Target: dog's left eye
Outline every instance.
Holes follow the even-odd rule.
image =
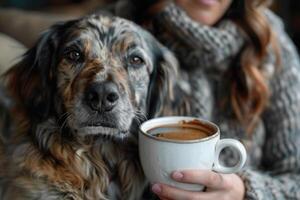
[[[131,56],[129,60],[130,64],[133,65],[137,66],[140,65],[144,64],[146,62],[139,56]]]
[[[67,59],[71,60],[72,61],[80,61],[82,58],[82,54],[80,52],[73,50],[71,51],[69,51],[66,55]]]

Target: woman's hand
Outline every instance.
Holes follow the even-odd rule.
[[[212,200],[218,199],[219,200],[240,200],[244,199],[245,188],[242,179],[238,175],[234,174],[222,174],[207,170],[184,170],[186,171],[173,172],[171,176],[175,180],[179,182],[188,183],[200,184],[205,186],[207,190],[198,192],[192,191],[188,191],[176,188],[166,185],[157,183],[152,186],[152,191],[158,195],[161,199],[170,200],[183,200],[187,199]]]

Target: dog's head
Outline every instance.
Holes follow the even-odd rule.
[[[24,113],[31,123],[40,123],[54,117],[61,126],[66,127],[74,133],[82,135],[95,134],[109,134],[119,137],[128,132],[133,120],[143,116],[150,118],[159,114],[164,103],[172,98],[172,84],[175,79],[176,71],[176,61],[170,52],[161,45],[146,31],[134,24],[123,19],[92,15],[85,18],[55,25],[45,32],[34,47],[27,52],[22,61],[12,68],[6,75],[8,87],[16,101],[19,111]]]

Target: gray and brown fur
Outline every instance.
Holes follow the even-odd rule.
[[[123,19],[93,15],[88,17],[55,25],[45,32],[34,47],[27,52],[22,61],[13,67],[3,76],[6,88],[14,103],[11,113],[13,120],[14,130],[2,140],[0,150],[0,199],[26,199],[44,200],[57,199],[124,199],[129,200],[140,199],[147,184],[139,162],[136,137],[138,125],[145,119],[168,113],[174,105],[174,92],[176,76],[176,61],[170,52],[160,45],[151,35],[134,24]]]

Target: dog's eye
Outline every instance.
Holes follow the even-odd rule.
[[[141,65],[145,63],[143,59],[139,56],[134,56],[130,57],[130,60],[129,61],[131,65],[138,65],[136,66]]]
[[[81,53],[77,51],[73,50],[74,51],[69,51],[66,56],[67,58],[68,59],[72,61],[79,61],[82,57]]]

